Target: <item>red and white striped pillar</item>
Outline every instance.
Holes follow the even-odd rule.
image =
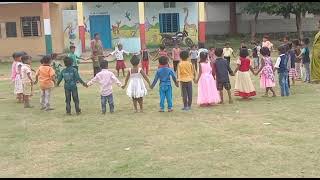
[[[205,43],[206,39],[206,17],[205,6],[205,2],[198,2],[198,6],[199,18],[199,42]]]
[[[85,29],[83,19],[84,15],[83,17],[83,3],[81,2],[77,2],[77,14],[78,24],[79,34],[79,38],[81,42],[81,46],[82,52],[85,52]]]
[[[42,5],[43,18],[44,24],[45,43],[46,47],[46,54],[51,54],[52,52],[52,39],[51,32],[50,15],[50,9],[49,2],[43,2]]]
[[[139,16],[139,23],[140,37],[140,41],[141,49],[146,46],[146,42],[145,27],[145,16],[144,11],[145,13],[144,8],[144,2],[138,2]]]

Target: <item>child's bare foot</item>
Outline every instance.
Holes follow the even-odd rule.
[[[173,109],[168,109],[168,112],[173,112]]]
[[[268,94],[264,94],[264,95],[261,96],[263,97],[268,97]]]
[[[224,101],[221,101],[217,104],[224,104]]]
[[[229,100],[229,104],[233,104],[233,100]]]
[[[143,109],[140,109],[140,113],[143,113],[144,112]]]
[[[67,112],[66,115],[71,116],[71,113],[69,112]]]
[[[165,111],[161,109],[157,112],[163,112]]]
[[[138,110],[135,110],[134,113],[138,113]]]
[[[274,93],[272,97],[276,97],[276,93],[275,95]]]

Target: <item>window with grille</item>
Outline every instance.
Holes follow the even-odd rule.
[[[179,20],[179,13],[163,13],[159,15],[160,33],[171,33],[178,32],[180,31]]]
[[[22,36],[26,37],[39,36],[40,36],[40,17],[38,16],[35,16],[31,17],[21,17]]]
[[[176,2],[164,2],[164,8],[175,8],[176,6]]]
[[[17,35],[16,22],[6,22],[5,25],[6,33],[6,37],[17,37]]]

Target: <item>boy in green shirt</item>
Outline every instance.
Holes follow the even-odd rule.
[[[71,95],[75,105],[75,109],[78,116],[81,112],[81,110],[79,106],[79,100],[77,86],[77,81],[79,81],[84,87],[88,87],[85,82],[81,79],[78,72],[72,65],[73,62],[71,58],[69,57],[65,57],[64,59],[64,63],[66,67],[67,68],[63,69],[58,79],[57,85],[58,87],[61,82],[63,78],[65,82],[64,85],[66,101],[66,109],[67,115],[71,115]]]
[[[73,45],[71,45],[70,48],[70,52],[67,56],[71,58],[72,60],[72,65],[78,72],[78,64],[80,63],[79,59],[85,60],[84,58],[80,57],[75,54],[75,48],[77,48]]]

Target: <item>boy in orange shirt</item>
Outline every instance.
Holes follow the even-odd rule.
[[[51,56],[49,55],[45,55],[41,60],[42,64],[38,69],[36,73],[36,78],[35,85],[38,81],[40,82],[39,84],[41,92],[40,102],[42,107],[41,106],[41,110],[49,111],[54,109],[50,107],[50,101],[51,91],[54,86],[55,82],[55,73],[54,69],[50,66],[51,62]]]

